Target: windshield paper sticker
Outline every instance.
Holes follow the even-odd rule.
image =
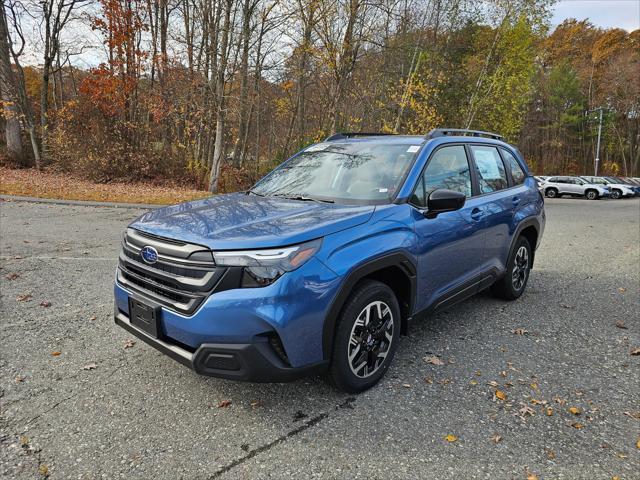
[[[413,153],[417,152],[420,148],[420,146],[418,145],[412,145],[407,149],[407,153]]]
[[[313,145],[309,147],[304,151],[306,152],[312,152],[321,151],[327,148],[329,145],[325,143],[318,143],[320,144]]]

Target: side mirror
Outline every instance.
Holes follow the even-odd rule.
[[[427,202],[427,209],[424,213],[425,218],[435,218],[438,214],[446,212],[458,210],[464,206],[467,197],[463,193],[445,189],[435,189],[429,196]]]

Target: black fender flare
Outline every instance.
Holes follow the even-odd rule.
[[[513,253],[517,240],[520,236],[523,230],[527,228],[532,226],[535,228],[539,242],[540,228],[540,224],[539,220],[535,217],[529,217],[520,222],[512,237],[511,244],[509,250],[509,254],[507,258],[508,260]],[[531,245],[532,252],[531,267],[533,268],[535,257],[535,252],[538,245]]]
[[[323,342],[323,359],[330,360],[332,354],[335,331],[339,316],[346,301],[355,286],[360,280],[377,271],[386,268],[394,266],[399,268],[407,277],[411,287],[411,291],[409,296],[408,315],[409,317],[413,311],[417,291],[416,267],[411,257],[404,251],[399,250],[381,255],[365,262],[352,269],[346,276],[338,292],[334,298],[330,306],[324,322],[322,342]]]

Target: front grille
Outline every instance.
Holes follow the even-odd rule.
[[[119,258],[118,281],[124,287],[141,294],[170,309],[185,314],[191,314],[217,288],[228,269],[216,266],[211,255],[206,247],[158,237],[129,228],[124,236],[121,254]],[[153,264],[146,264],[139,253],[146,246],[151,246],[158,251],[158,261]],[[208,262],[205,258],[211,258]]]

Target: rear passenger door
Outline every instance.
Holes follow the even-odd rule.
[[[511,243],[512,228],[515,209],[521,200],[521,196],[515,191],[510,188],[507,170],[497,147],[492,145],[470,145],[478,188],[478,198],[481,202],[481,207],[484,212],[485,246],[483,255],[484,263],[487,269],[494,269],[496,273],[503,272],[506,267],[507,258]]]

